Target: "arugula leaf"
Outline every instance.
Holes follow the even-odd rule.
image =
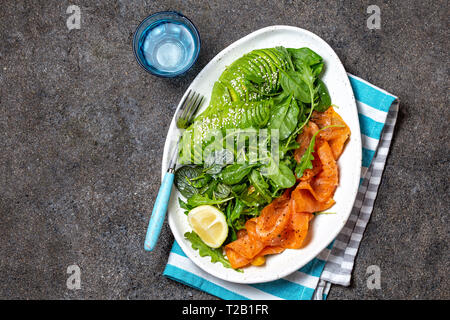
[[[320,212],[315,212],[314,214],[315,216],[323,214],[336,214],[336,212],[327,212],[324,211]]]
[[[221,248],[211,248],[204,243],[196,233],[192,231],[193,232],[186,232],[184,235],[185,238],[191,242],[191,245],[194,250],[198,250],[201,257],[207,256],[211,257],[211,262],[213,263],[220,262],[224,267],[228,268],[232,268],[230,263],[225,257]]]
[[[290,135],[286,144],[286,146],[290,143],[291,139],[297,135],[309,121],[314,110],[315,102],[315,94],[318,90],[319,89],[314,87],[314,77],[313,73],[311,69],[307,64],[303,63],[299,66],[303,71],[304,72],[300,75],[307,85],[309,89],[310,100],[309,103],[311,104],[309,110],[308,115],[307,115],[305,120],[298,125],[296,130]]]
[[[213,181],[206,185],[200,189],[200,194],[208,196],[210,198],[214,197],[213,196],[213,193],[219,183],[219,181],[217,180],[213,180]]]
[[[259,207],[267,203],[266,200],[263,195],[259,192],[258,192],[254,186],[249,186],[246,191],[243,192],[239,197],[239,198],[246,206],[251,207]]]
[[[185,212],[186,216],[192,208],[191,206],[190,206],[180,198],[178,198],[179,203],[180,207],[181,208],[185,210],[184,214]]]
[[[187,204],[192,207],[196,207],[202,205],[215,205],[224,203],[234,198],[235,197],[230,197],[222,199],[216,199],[218,200],[211,199],[206,195],[194,194],[194,195],[189,198],[188,197]]]
[[[261,195],[265,200],[268,204],[269,203],[271,202],[272,198],[269,191],[269,186],[264,179],[261,174],[259,170],[255,169],[254,168],[249,176],[249,180],[250,182]]]
[[[302,156],[300,161],[297,165],[295,169],[295,171],[297,178],[301,178],[302,177],[305,170],[309,169],[313,169],[312,161],[314,160],[313,151],[314,151],[315,139],[315,135],[314,135],[308,147],[305,152]]]
[[[243,184],[238,184],[231,186],[231,187],[233,194],[238,195],[236,194],[241,194],[245,189],[246,191],[247,185],[246,183],[241,183]]]
[[[328,128],[333,127],[345,127],[342,125],[330,125],[322,128],[315,133],[312,137],[310,143],[301,158],[299,163],[296,166],[295,171],[297,178],[302,178],[303,174],[306,169],[312,169],[313,167],[312,162],[314,159],[313,153],[314,151],[316,137],[319,132]]]
[[[288,152],[288,151],[297,149],[300,145],[294,140],[295,141],[290,141],[290,138],[285,145],[280,145],[279,154],[280,154],[280,158],[284,158]]]
[[[231,209],[231,205],[228,206],[226,211],[227,215],[227,223],[231,229],[232,233],[231,231],[230,237],[231,241],[235,241],[237,239],[237,235],[236,231],[237,229],[235,223],[240,217],[245,207],[245,205],[241,200],[237,199],[236,198],[236,203],[233,209]]]
[[[203,173],[201,175],[188,179],[191,185],[198,189],[198,188],[202,188],[207,185],[207,184],[211,179],[212,178],[211,175]]]

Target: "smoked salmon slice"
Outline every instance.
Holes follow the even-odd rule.
[[[302,179],[297,187],[303,189],[308,190],[317,201],[321,202],[325,202],[331,198],[332,198],[337,187],[339,178],[338,167],[331,148],[327,142],[318,140],[319,144],[316,153],[316,157],[321,161],[321,171],[312,178],[310,179]]]
[[[247,232],[246,235],[226,245],[225,247],[233,250],[238,253],[245,258],[252,260],[265,246],[263,242],[256,239],[250,237]]]
[[[302,133],[297,136],[296,141],[299,145],[299,146],[294,152],[294,157],[297,162],[300,162],[301,158],[305,152],[309,145],[313,136],[319,129],[318,125],[313,122],[314,121],[309,121],[307,125],[303,128]]]
[[[283,231],[287,226],[290,220],[290,215],[291,211],[289,205],[290,199],[283,197],[274,200],[271,204],[267,205],[261,212],[260,216],[256,219],[256,228],[255,232],[259,240],[265,244],[271,246],[279,244],[280,238]]]
[[[308,232],[310,220],[313,218],[313,214],[309,213],[299,212],[293,212],[291,218],[290,224],[287,230],[286,235],[281,242],[281,247],[289,249],[297,249],[301,248],[303,243],[306,238]]]
[[[334,127],[328,128],[322,131],[318,134],[318,138],[320,138],[328,142],[334,155],[334,159],[337,160],[341,154],[350,135],[350,130],[346,123],[343,120],[340,115],[335,112],[334,108],[330,107],[327,111],[321,113],[314,111],[312,115],[312,120],[320,129],[326,126],[333,125],[338,125],[344,127]]]

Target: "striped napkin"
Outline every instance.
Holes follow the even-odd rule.
[[[362,141],[362,168],[360,186],[351,214],[346,224],[336,239],[315,258],[302,268],[286,277],[272,282],[257,284],[238,284],[225,281],[212,276],[197,267],[184,253],[178,244],[174,243],[164,272],[165,276],[223,299],[229,300],[252,299],[258,300],[275,299],[297,300],[326,299],[332,284],[349,286],[356,255],[364,232],[372,211],[389,149],[398,112],[399,102],[397,97],[353,75],[348,74],[356,99],[360,124]]]

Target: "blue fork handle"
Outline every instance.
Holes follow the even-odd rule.
[[[157,243],[166,214],[171,192],[174,180],[174,172],[166,172],[161,185],[155,202],[147,231],[146,236],[144,247],[146,251],[152,251]]]

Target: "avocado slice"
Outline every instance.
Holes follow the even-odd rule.
[[[254,64],[250,58],[246,57],[243,60],[244,63],[240,66],[244,74],[244,85],[247,87],[249,96],[248,97],[248,101],[255,101],[259,100],[263,97],[260,91],[266,91],[264,92],[270,91],[264,78],[263,77],[263,72]]]
[[[209,113],[215,112],[220,109],[223,105],[232,101],[230,93],[226,85],[225,85],[220,81],[216,81],[214,84],[212,92],[209,106],[205,111],[209,110]]]
[[[232,101],[241,101],[243,96],[246,94],[242,92],[241,85],[239,80],[236,76],[236,72],[235,68],[230,66],[230,68],[229,68],[223,72],[219,79],[228,89]]]
[[[282,60],[273,52],[272,48],[270,49],[262,49],[263,53],[271,60],[273,65],[277,68],[277,72],[273,73],[273,75],[277,78],[274,80],[275,86],[275,91],[278,91],[279,87],[279,69],[285,70],[286,69],[287,61],[283,60]]]
[[[219,79],[226,84],[229,89],[233,101],[241,101],[258,100],[261,96],[258,91],[254,90],[254,86],[252,82],[259,84],[265,83],[264,74],[256,65],[251,63],[252,58],[247,55],[245,55],[238,59],[229,66],[223,73]]]
[[[273,80],[274,80],[272,75],[274,71],[269,64],[268,61],[259,54],[254,49],[249,55],[250,59],[251,58],[253,63],[257,66],[262,66],[265,74],[264,77],[265,77],[265,81],[270,89],[270,91],[266,93],[271,93],[275,91],[276,86],[274,86]]]
[[[268,66],[270,71],[269,75],[270,77],[269,78],[271,83],[270,84],[273,92],[277,91],[278,85],[277,86],[278,78],[278,68],[275,64],[273,60],[261,50],[255,50],[255,54],[259,56]]]

